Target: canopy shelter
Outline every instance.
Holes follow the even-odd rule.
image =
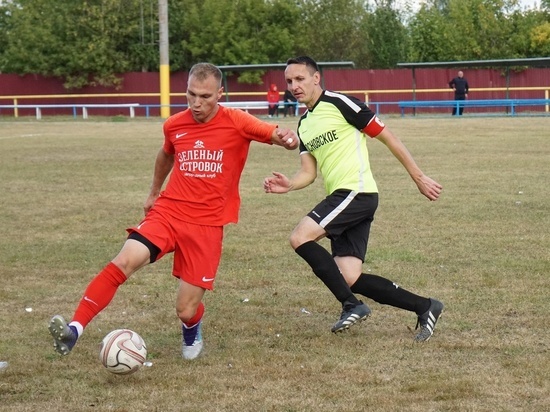
[[[227,72],[237,72],[259,70],[282,69],[286,69],[286,63],[269,63],[267,64],[260,64],[238,65],[231,65],[217,66],[222,72],[224,85],[224,89],[226,94],[226,99],[228,102],[229,96],[228,98],[227,76],[226,77]],[[336,67],[341,68],[350,67],[354,67],[354,62],[350,61],[343,61],[339,62],[317,62],[322,75],[323,73],[323,68],[330,67]],[[324,77],[325,76],[321,76],[321,80],[324,88]]]
[[[509,95],[510,78],[509,73],[510,71],[510,67],[527,66],[532,67],[550,67],[550,57],[544,57],[540,58],[506,59],[484,60],[454,61],[444,62],[430,62],[408,63],[398,63],[396,67],[403,68],[407,68],[412,69],[412,80],[413,100],[416,100],[416,79],[415,68],[455,68],[478,67],[505,67],[506,77],[506,99]]]

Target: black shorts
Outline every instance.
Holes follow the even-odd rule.
[[[366,255],[371,223],[378,205],[378,193],[360,193],[348,190],[337,190],[320,202],[308,215],[326,231],[328,237],[331,241],[332,256],[354,256],[364,261]]]

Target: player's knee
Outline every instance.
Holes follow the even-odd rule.
[[[176,313],[179,318],[183,323],[187,323],[192,319],[195,314],[196,310],[197,309],[189,306],[185,306],[187,307],[180,308],[176,308]]]
[[[129,259],[125,258],[119,254],[112,261],[112,263],[118,267],[127,277],[133,273],[133,271],[130,267]]]
[[[303,239],[294,232],[290,235],[289,242],[292,248],[295,250],[301,245],[304,243]]]
[[[316,241],[318,239],[311,233],[309,233],[303,230],[294,230],[291,234],[289,240],[289,242],[293,249],[295,250],[300,246],[308,242],[312,241]]]
[[[184,323],[188,323],[193,320],[196,314],[201,302],[200,301],[196,302],[187,300],[188,301],[181,301],[176,304],[176,313],[180,320]]]
[[[119,253],[112,261],[113,265],[114,264],[128,277],[145,264],[148,262],[146,261],[145,263],[141,262],[137,263],[135,258],[124,253]]]

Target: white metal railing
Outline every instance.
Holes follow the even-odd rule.
[[[4,105],[0,105],[0,109],[6,108],[13,109],[17,112],[18,109],[35,109],[36,119],[39,120],[42,118],[42,109],[73,108],[73,117],[77,117],[77,109],[81,109],[83,119],[88,119],[88,110],[92,108],[128,108],[130,117],[135,118],[135,108],[139,106],[139,103],[129,103],[127,104],[24,104]]]

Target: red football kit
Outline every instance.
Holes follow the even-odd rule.
[[[239,183],[252,140],[269,144],[276,125],[266,123],[243,111],[219,106],[217,114],[208,123],[197,123],[188,109],[166,119],[163,128],[165,138],[163,148],[166,153],[174,155],[174,163],[168,183],[145,218],[139,225],[127,230],[138,232],[160,249],[157,260],[167,253],[174,252],[173,275],[197,286],[211,290],[221,256],[224,224],[237,223],[240,205]]]

